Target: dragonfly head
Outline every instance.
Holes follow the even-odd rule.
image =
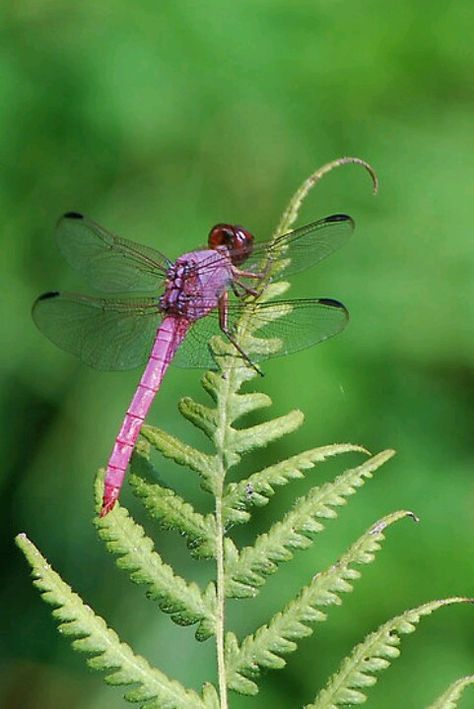
[[[229,249],[231,261],[234,266],[239,266],[252,254],[254,237],[251,233],[239,225],[223,224],[216,224],[210,231],[208,239],[209,248],[214,249],[220,246],[225,246]]]

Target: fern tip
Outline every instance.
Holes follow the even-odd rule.
[[[373,526],[370,530],[369,535],[378,535],[394,522],[404,518],[408,517],[417,523],[420,521],[418,516],[413,512],[409,510],[401,510],[388,515],[377,522]]]

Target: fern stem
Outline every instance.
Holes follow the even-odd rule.
[[[224,551],[223,534],[224,536],[222,509],[222,489],[223,485],[221,484],[216,497],[216,560],[217,570],[216,577],[217,581],[216,626],[216,642],[219,690],[220,700],[220,709],[227,709],[228,705],[227,698],[227,687],[224,648],[225,618],[225,588],[224,565]]]
[[[227,675],[225,661],[225,583],[224,530],[223,507],[224,485],[227,468],[227,462],[225,453],[226,447],[226,433],[228,428],[229,412],[230,380],[233,374],[232,370],[222,377],[223,388],[217,402],[217,426],[214,436],[218,465],[218,479],[215,489],[216,565],[216,582],[217,586],[216,599],[216,645],[220,709],[228,709],[227,686]]]

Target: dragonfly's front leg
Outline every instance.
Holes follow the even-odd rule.
[[[231,287],[235,295],[240,299],[244,298],[247,295],[251,295],[255,297],[259,296],[259,292],[255,289],[250,288],[243,283],[239,279],[235,279],[231,281]],[[241,288],[242,292],[239,291],[239,288]]]
[[[251,288],[241,281],[241,278],[248,278],[263,281],[266,275],[263,271],[257,273],[238,269],[234,267],[233,270],[233,275],[232,288],[235,294],[240,298],[247,294],[257,297],[261,294],[262,290]],[[239,294],[235,286],[239,286],[243,290],[243,294]]]
[[[259,368],[255,365],[236,340],[232,333],[230,331],[228,325],[228,303],[229,299],[228,295],[228,291],[224,291],[222,295],[220,296],[218,301],[219,323],[220,328],[225,335],[234,346],[248,364],[259,374],[263,377],[263,374]]]
[[[233,270],[234,275],[238,277],[244,277],[254,279],[258,279],[260,280],[264,278],[266,274],[263,272],[256,273],[254,272],[238,269],[234,267]]]

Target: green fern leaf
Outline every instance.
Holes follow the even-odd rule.
[[[233,396],[229,404],[228,410],[229,420],[235,422],[238,418],[262,408],[270,406],[272,402],[269,396],[263,393],[255,392],[244,394],[240,393]]]
[[[319,168],[306,179],[295,193],[289,203],[282,216],[275,232],[275,236],[288,232],[296,220],[303,202],[310,192],[323,177],[336,168],[349,164],[361,165],[369,174],[372,180],[374,195],[378,190],[378,178],[372,166],[365,161],[354,157],[343,157],[326,164]]]
[[[364,484],[365,480],[372,477],[373,472],[394,455],[394,451],[387,450],[371,458],[363,464],[340,475],[332,482],[312,489],[306,496],[299,499],[290,512],[286,514],[283,520],[273,525],[268,533],[260,535],[253,546],[245,547],[239,554],[227,538],[226,553],[226,595],[235,598],[255,596],[265,581],[265,577],[275,572],[280,562],[290,560],[293,556],[292,549],[304,549],[311,545],[313,535],[323,530],[325,525],[319,520],[337,517],[334,508],[345,504],[347,496],[351,495]]]
[[[257,685],[249,680],[258,676],[260,667],[279,669],[286,664],[281,655],[295,651],[297,647],[295,640],[309,635],[313,632],[309,625],[326,620],[326,614],[319,610],[318,606],[340,605],[342,602],[338,594],[351,591],[353,582],[359,579],[362,574],[352,566],[371,563],[385,538],[384,533],[387,527],[400,520],[409,516],[416,519],[412,512],[406,511],[399,511],[384,517],[367,530],[333,566],[313,577],[311,583],[300,591],[296,598],[289,602],[283,611],[276,614],[269,623],[258,629],[256,633],[245,638],[240,647],[233,634],[228,634],[226,641],[226,664],[229,687],[242,693],[256,693],[258,689]]]
[[[241,454],[265,446],[287,434],[293,432],[299,428],[303,422],[304,416],[301,411],[295,410],[285,415],[257,425],[241,430],[235,429],[230,427],[226,437],[226,441],[228,448],[231,452]]]
[[[427,709],[456,709],[458,702],[466,687],[474,684],[474,675],[470,675],[461,678],[452,683],[444,693],[432,704]]]
[[[187,544],[192,555],[196,558],[212,558],[215,554],[215,518],[210,514],[205,516],[194,511],[193,507],[170,488],[164,487],[156,483],[148,483],[139,476],[132,473],[128,479],[135,495],[141,499],[150,516],[156,520],[162,529],[174,530],[187,537]]]
[[[95,523],[99,536],[106,544],[107,549],[118,557],[116,561],[118,567],[128,572],[131,580],[135,583],[146,587],[148,597],[157,601],[161,610],[169,615],[176,624],[189,625],[199,622],[196,638],[203,640],[213,634],[215,627],[215,587],[210,583],[204,595],[195,583],[189,583],[175,573],[171,567],[163,562],[160,556],[153,548],[153,541],[146,536],[143,528],[131,519],[126,509],[117,503],[113,511],[104,517],[95,519]],[[102,474],[97,477],[96,488],[96,499],[99,508],[102,495]]]
[[[193,690],[185,689],[179,682],[170,679],[162,672],[150,666],[144,658],[133,653],[129,646],[122,642],[114,631],[108,627],[103,619],[93,613],[92,609],[81,600],[52,568],[25,534],[19,534],[16,538],[16,542],[32,568],[34,584],[39,590],[44,600],[55,607],[52,613],[55,619],[59,621],[59,629],[62,634],[73,638],[72,645],[74,649],[92,656],[86,661],[93,669],[107,672],[105,680],[108,684],[125,686],[137,684],[124,695],[128,701],[140,703],[144,707],[158,706],[162,709],[207,709],[211,707],[208,699],[206,703]]]
[[[194,510],[191,504],[187,502],[169,487],[165,487],[156,482],[152,483],[143,479],[144,477],[154,480],[158,477],[157,472],[149,460],[148,453],[145,446],[141,445],[135,450],[131,463],[131,473],[129,477],[129,482],[135,495],[140,498],[151,517],[155,519],[162,529],[168,529],[173,530],[186,537],[188,547],[195,558],[212,558],[215,554],[215,518],[210,514],[204,516]]]
[[[215,687],[211,683],[207,682],[203,684],[202,693],[202,699],[206,709],[221,709],[221,705],[218,694]],[[159,707],[156,708],[159,709]]]
[[[357,645],[349,656],[343,660],[339,669],[330,679],[326,688],[322,690],[314,702],[306,706],[305,709],[336,709],[341,705],[360,704],[366,700],[366,690],[377,682],[376,673],[389,667],[390,663],[399,656],[400,652],[398,646],[401,640],[400,635],[413,633],[422,617],[429,615],[441,607],[457,603],[472,603],[473,599],[458,597],[453,597],[446,599],[429,602],[414,609],[409,610],[385,623],[367,637],[361,644]]]
[[[164,456],[173,460],[180,465],[189,467],[200,475],[206,489],[213,486],[210,481],[215,475],[215,463],[214,458],[203,453],[159,429],[148,425],[144,425],[141,430],[141,435],[158,451]]]
[[[226,528],[233,524],[247,522],[251,515],[246,509],[251,506],[265,506],[275,491],[274,487],[286,485],[290,480],[304,477],[303,471],[314,468],[316,464],[322,462],[332,456],[348,452],[360,452],[367,453],[366,449],[356,445],[348,444],[336,444],[312,449],[296,455],[262,470],[237,483],[231,483],[227,486],[223,501],[223,517]]]
[[[180,412],[185,418],[204,432],[206,436],[212,440],[218,424],[217,414],[215,410],[205,406],[195,401],[189,397],[185,397],[180,400],[178,407]]]

